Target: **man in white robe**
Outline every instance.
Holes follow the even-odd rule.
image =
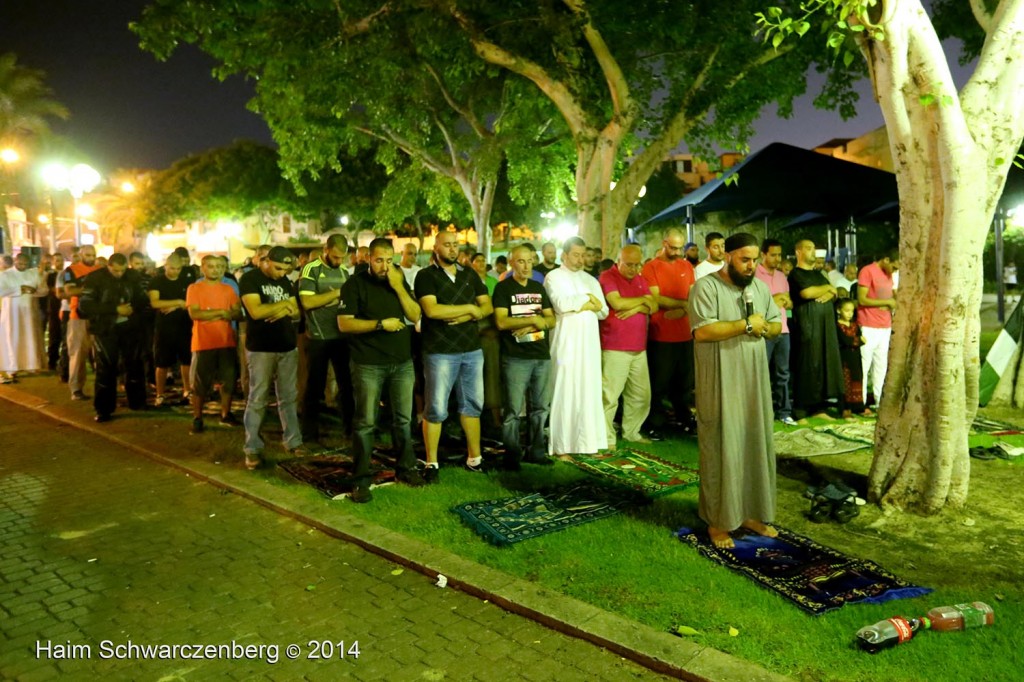
[[[599,282],[583,269],[586,244],[580,237],[573,237],[565,241],[561,266],[546,275],[544,283],[558,322],[551,338],[551,357],[553,365],[554,388],[550,418],[549,452],[557,456],[573,454],[593,454],[607,447],[608,441],[602,399],[601,347],[598,322],[608,317],[609,311]]]
[[[38,270],[30,267],[28,255],[20,254],[14,260],[14,267],[0,274],[0,363],[0,383],[9,383],[14,380],[15,373],[21,371],[36,371],[46,368],[42,340],[42,329],[38,299],[47,295],[48,291]]]

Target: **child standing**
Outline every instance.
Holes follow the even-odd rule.
[[[841,406],[843,418],[850,418],[852,411],[868,417],[873,413],[863,405],[862,383],[863,379],[860,348],[865,342],[856,319],[856,307],[853,299],[841,299],[836,302],[838,337],[844,380],[844,394]]]

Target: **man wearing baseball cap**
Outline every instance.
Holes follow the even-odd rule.
[[[245,437],[244,449],[246,465],[251,471],[261,465],[264,443],[259,434],[271,386],[276,388],[279,414],[282,424],[285,450],[294,457],[310,454],[303,444],[297,412],[297,384],[298,360],[296,323],[301,315],[291,284],[286,276],[298,261],[290,250],[281,246],[274,246],[256,269],[245,274],[239,284],[242,303],[249,317],[246,344],[249,372],[249,395],[244,415]]]

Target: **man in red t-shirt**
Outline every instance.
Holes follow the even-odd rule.
[[[887,369],[887,358],[892,325],[892,315],[896,308],[896,303],[893,285],[893,273],[899,268],[899,254],[894,250],[885,254],[860,270],[857,283],[858,319],[865,342],[860,348],[863,375],[862,390],[866,405],[869,376],[876,405],[880,405],[883,386]]]
[[[609,450],[616,447],[613,420],[621,395],[623,399],[622,438],[633,442],[650,443],[639,431],[650,410],[651,389],[646,350],[648,317],[659,309],[647,283],[639,273],[642,263],[642,251],[638,245],[630,244],[621,249],[617,265],[601,274],[599,280],[611,313],[599,323],[602,354],[602,392]]]
[[[657,302],[659,310],[651,316],[649,338],[647,346],[652,388],[652,400],[646,435],[653,440],[661,440],[668,416],[663,404],[667,400],[671,403],[676,420],[689,432],[696,426],[692,416],[694,385],[694,358],[693,341],[688,314],[688,302],[690,289],[695,281],[694,268],[684,255],[685,237],[680,230],[673,228],[666,231],[659,254],[644,266],[642,274]]]
[[[207,255],[201,260],[204,278],[189,286],[186,292],[186,306],[193,325],[191,341],[192,361],[190,366],[192,391],[191,402],[193,414],[192,434],[203,432],[202,408],[214,383],[220,382],[220,423],[229,426],[237,426],[239,422],[230,411],[232,393],[236,378],[236,336],[231,321],[240,318],[241,303],[238,295],[232,287],[222,281],[227,263],[221,256]]]

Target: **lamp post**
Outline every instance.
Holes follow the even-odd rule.
[[[86,192],[90,191],[98,185],[101,179],[99,173],[89,165],[82,163],[74,165],[70,169],[59,163],[47,165],[43,170],[43,178],[51,192],[51,208],[53,190],[67,190],[72,196],[73,204],[75,239],[75,245],[79,244],[81,240],[81,224],[78,209],[78,202]],[[54,215],[51,225],[50,239],[51,243],[51,250],[55,251],[55,242],[54,227],[57,219]]]

